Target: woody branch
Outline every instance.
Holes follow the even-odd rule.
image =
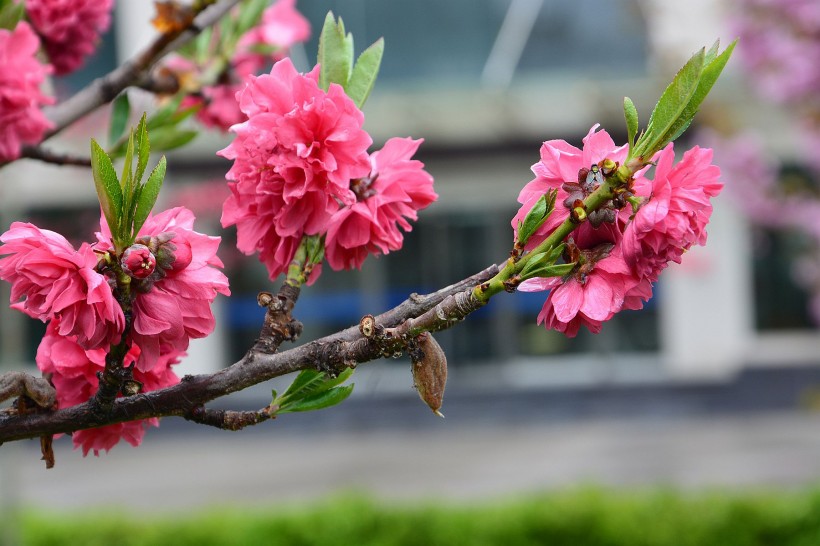
[[[358,325],[284,352],[269,354],[251,349],[244,358],[227,368],[213,374],[185,376],[179,384],[164,389],[117,399],[109,412],[103,415],[91,410],[94,401],[49,413],[25,415],[0,414],[0,443],[74,431],[151,417],[182,416],[190,420],[221,428],[233,429],[263,421],[258,412],[230,412],[205,410],[203,404],[281,375],[304,369],[317,369],[336,373],[347,367],[379,358],[385,348],[380,341],[366,338],[359,332]],[[498,267],[494,265],[466,279],[428,295],[412,295],[400,305],[376,317],[376,323],[401,333],[426,329],[439,330],[455,323],[480,306],[466,306],[459,295],[471,291],[473,287],[490,279],[498,272]],[[241,426],[230,426],[238,422]]]

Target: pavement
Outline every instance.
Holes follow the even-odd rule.
[[[118,446],[106,455],[83,458],[65,438],[56,442],[56,468],[45,471],[35,441],[2,445],[0,454],[0,503],[65,510],[115,506],[138,512],[186,510],[215,505],[270,505],[315,499],[343,491],[366,492],[388,500],[444,499],[469,500],[592,484],[622,488],[673,486],[685,489],[717,488],[798,487],[820,484],[820,415],[804,402],[807,387],[814,393],[817,371],[809,375],[744,377],[730,385],[700,385],[536,390],[505,393],[454,392],[445,401],[446,420],[434,417],[415,395],[383,398],[355,397],[336,408],[307,414],[294,414],[236,433],[200,427],[175,418],[164,419],[161,428],[149,430],[142,447]]]

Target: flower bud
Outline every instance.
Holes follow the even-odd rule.
[[[125,250],[122,256],[121,262],[121,266],[126,273],[133,278],[138,279],[145,279],[153,273],[157,264],[157,259],[147,246],[140,244],[134,244]]]
[[[439,411],[442,405],[447,376],[447,359],[443,350],[431,334],[424,332],[415,339],[417,346],[409,351],[413,378],[420,397],[431,409],[437,416],[444,417]]]
[[[177,272],[187,267],[192,262],[192,249],[190,243],[183,238],[179,237],[173,232],[166,232],[161,234],[157,238],[157,259],[160,267],[165,273]]]

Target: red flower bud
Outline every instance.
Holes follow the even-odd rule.
[[[170,267],[170,271],[177,272],[187,267],[192,262],[192,249],[190,244],[185,238],[177,237],[172,240],[172,242],[175,247],[173,251],[174,259]]]
[[[125,250],[122,257],[121,266],[126,273],[133,278],[138,279],[145,279],[153,273],[156,267],[156,258],[147,246],[140,244],[134,244]]]

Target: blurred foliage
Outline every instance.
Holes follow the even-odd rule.
[[[246,508],[236,507],[214,508],[187,515],[172,514],[152,516],[108,510],[91,513],[47,513],[36,509],[23,512],[18,520],[20,541],[25,546],[82,544],[86,546],[173,544],[177,546],[236,545],[422,545],[582,545],[714,545],[729,546],[776,545],[820,545],[820,489],[784,492],[708,492],[688,493],[670,490],[631,492],[586,488],[563,492],[470,503],[390,503],[363,496],[347,495],[311,504]]]

